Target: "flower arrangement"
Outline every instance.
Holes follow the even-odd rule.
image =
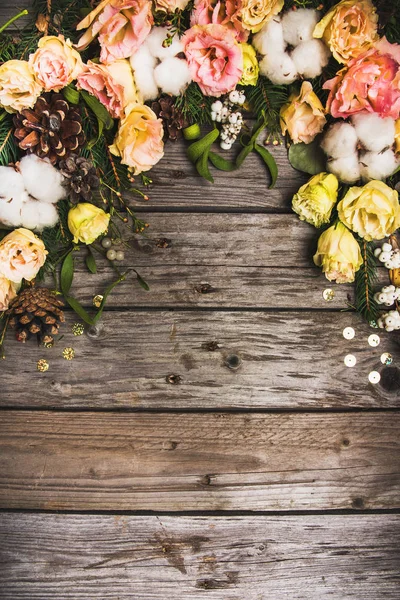
[[[35,20],[19,32],[9,28],[25,11],[0,28],[0,305],[2,324],[1,347],[8,324],[14,327],[21,342],[33,336],[50,345],[63,319],[61,295],[88,325],[97,323],[111,289],[126,278],[114,264],[124,259],[123,250],[112,247],[114,238],[130,243],[119,230],[118,223],[130,224],[132,236],[148,226],[136,218],[123,194],[126,189],[146,197],[142,187],[152,182],[146,174],[163,156],[165,143],[183,137],[187,142],[187,157],[206,180],[213,182],[212,168],[228,171],[238,169],[251,152],[256,152],[265,164],[272,187],[278,176],[277,164],[266,146],[287,137],[291,165],[313,176],[293,197],[293,208],[300,218],[322,230],[314,259],[331,282],[356,282],[356,309],[378,325],[390,329],[379,312],[379,304],[396,308],[400,292],[400,265],[395,234],[400,225],[400,207],[398,197],[400,129],[400,31],[395,2],[342,0],[338,2],[311,0],[107,0],[96,1],[34,0]],[[106,290],[93,317],[71,295],[75,260],[83,251],[89,272],[96,272],[96,253],[104,254],[112,263],[119,277]],[[373,290],[376,258],[388,266],[394,292]],[[32,286],[50,271],[55,277],[55,290]],[[225,158],[222,151],[237,148],[235,160]],[[391,240],[376,250],[372,244],[389,236]],[[218,139],[222,153],[212,148]],[[148,287],[135,270],[140,285]],[[266,131],[264,144],[258,139]]]

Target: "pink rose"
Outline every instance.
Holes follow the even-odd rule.
[[[46,91],[53,91],[57,92],[75,80],[78,75],[83,69],[83,63],[79,53],[72,46],[71,40],[65,40],[64,36],[61,35],[57,36],[45,36],[40,39],[38,44],[38,48],[35,53],[30,55],[29,59],[29,63],[38,82]]]
[[[150,32],[153,21],[151,8],[153,4],[148,0],[103,0],[97,7],[78,24],[77,30],[88,29],[76,45],[78,50],[84,50],[97,35],[101,48],[100,60],[104,63],[111,63],[118,59],[127,58],[135,53]]]
[[[242,0],[195,0],[194,8],[191,17],[191,25],[221,24],[232,30],[239,42],[246,42],[250,32],[245,30],[242,25],[240,13],[242,8]]]
[[[243,60],[241,48],[232,31],[224,26],[216,24],[209,24],[202,26],[198,25],[194,26],[185,33],[182,39],[190,73],[194,81],[198,83],[203,93],[212,96],[219,96],[234,89],[240,80],[243,72]]]
[[[132,102],[137,102],[137,96],[133,78],[133,74],[129,62],[125,59],[121,59],[108,65],[96,64],[89,60],[84,71],[77,77],[77,87],[86,91],[97,98],[106,108],[113,118],[120,118],[125,107]]]
[[[400,46],[396,44],[391,44],[384,38],[375,46],[356,58],[351,60],[346,67],[339,71],[336,77],[326,82],[323,87],[330,90],[326,109],[334,118],[346,118],[353,114],[361,112],[366,113],[370,112],[376,113],[381,117],[390,117],[397,120],[400,113]]]

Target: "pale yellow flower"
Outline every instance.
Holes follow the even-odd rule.
[[[269,21],[282,10],[284,4],[284,0],[243,0],[240,12],[242,27],[254,33],[260,31],[264,24]]]
[[[322,233],[318,241],[318,246],[316,254],[314,256],[314,263],[320,267],[329,281],[335,281],[338,283],[349,283],[354,281],[355,277],[355,272],[359,269],[363,262],[359,245],[351,232],[340,221],[337,224],[332,226]]]
[[[299,215],[300,219],[305,221],[313,225],[318,228],[324,224],[329,222],[332,210],[337,201],[338,181],[335,175],[326,173],[321,173],[312,177],[307,183],[300,187],[299,191],[294,195],[292,203],[293,210]]]
[[[317,134],[321,132],[326,122],[324,113],[324,109],[318,97],[313,91],[311,83],[307,81],[303,81],[299,95],[293,93],[289,98],[289,102],[283,105],[280,111],[280,123],[283,136],[287,132],[294,143],[303,142],[307,144],[311,142]]]
[[[13,282],[1,275],[0,276],[0,311],[4,311],[4,310],[8,309],[10,303],[17,295],[17,290],[19,286]]]
[[[33,107],[42,90],[42,87],[35,77],[33,70],[27,61],[19,60],[10,60],[0,65],[0,105],[9,112],[17,111],[19,112],[24,109]]]
[[[259,74],[259,67],[256,55],[256,52],[252,45],[245,43],[241,43],[240,45],[242,49],[243,59],[243,73],[239,84],[246,86],[249,85],[255,86],[257,82]]]
[[[400,208],[398,192],[381,181],[376,180],[372,180],[362,187],[351,187],[338,205],[338,211],[339,217],[344,224],[367,241],[378,240],[385,238],[394,232],[400,225]]]
[[[22,279],[30,281],[36,276],[39,270],[45,262],[48,253],[42,240],[37,237],[32,231],[24,228],[20,228],[11,232],[3,238],[0,244],[0,275],[15,283],[21,283]]]
[[[314,37],[323,39],[329,47],[335,59],[340,63],[346,64],[352,59],[357,57],[375,43],[379,38],[377,31],[378,21],[378,16],[376,12],[376,8],[370,0],[342,0],[330,10],[316,26],[314,30]]]
[[[106,213],[101,209],[90,203],[80,203],[69,210],[68,217],[68,228],[74,237],[73,242],[76,243],[81,242],[85,244],[91,244],[102,234],[106,232],[108,228],[110,219],[110,215]]]

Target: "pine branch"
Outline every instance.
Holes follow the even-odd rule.
[[[359,240],[359,243],[362,256],[363,262],[355,277],[355,305],[356,311],[360,313],[368,322],[377,320],[379,312],[378,306],[374,299],[374,289],[377,279],[377,270],[373,244],[364,240]]]
[[[265,117],[266,127],[269,132],[272,136],[276,136],[280,133],[279,113],[282,106],[288,99],[288,90],[286,86],[272,84],[266,77],[262,76],[258,80],[256,86],[247,86],[245,89],[247,100],[250,105],[252,111],[257,119]]]
[[[197,83],[191,83],[182,95],[178,96],[175,101],[175,107],[182,111],[183,116],[190,126],[195,123],[200,125],[211,123],[211,99],[203,95]]]

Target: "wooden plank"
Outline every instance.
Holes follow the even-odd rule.
[[[0,566],[2,574],[2,597],[15,600],[77,600],[121,600],[126,598],[163,600],[168,596],[177,600],[201,600],[206,596],[216,600],[260,600],[288,598],[295,600],[347,599],[370,600],[398,598],[398,569],[400,534],[400,520],[396,514],[367,515],[276,517],[263,516],[218,518],[153,516],[147,517],[114,516],[2,514],[0,518]]]
[[[111,311],[104,315],[98,338],[74,337],[70,328],[77,319],[71,312],[63,329],[64,337],[55,347],[48,349],[37,346],[33,339],[26,348],[14,340],[10,331],[6,348],[7,358],[1,362],[2,373],[1,406],[115,408],[119,407],[163,409],[178,408],[256,408],[260,409],[379,407],[398,407],[400,399],[398,369],[394,366],[387,370],[379,359],[384,351],[397,357],[398,348],[395,336],[380,331],[381,345],[373,348],[368,345],[368,336],[374,331],[355,314],[314,312],[247,312],[147,311],[127,312]],[[368,382],[368,375],[374,369],[382,373],[382,384],[373,385]],[[48,358],[50,369],[45,373],[36,372],[36,363],[40,358]],[[77,355],[70,363],[62,358],[62,349],[73,346]],[[356,355],[357,365],[353,368],[345,367],[343,360],[348,353]],[[355,329],[356,337],[352,340],[344,340],[342,332],[348,325]],[[181,385],[173,385],[165,379],[172,374],[178,376]],[[23,379],[30,384],[16,386]],[[389,381],[389,374],[394,374],[394,381]]]
[[[208,510],[296,510],[365,508],[369,509],[398,508],[400,504],[400,481],[398,460],[400,424],[395,413],[317,414],[167,414],[64,413],[36,411],[3,411],[0,435],[0,508],[40,509],[189,511]]]

